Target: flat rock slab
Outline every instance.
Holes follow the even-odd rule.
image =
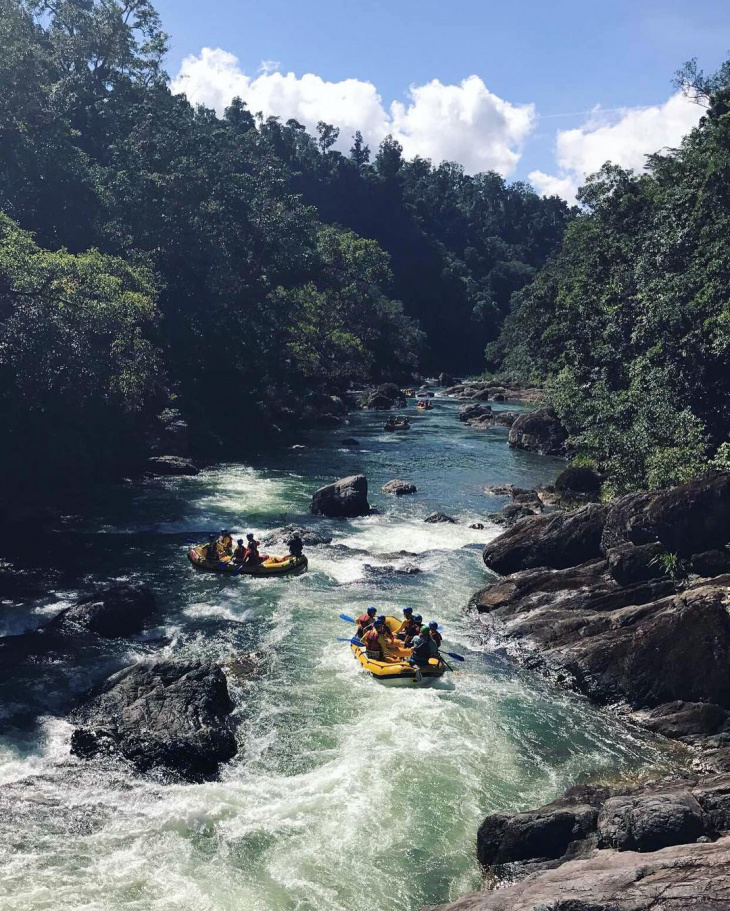
[[[595,851],[587,858],[566,863],[555,869],[533,875],[516,884],[490,892],[472,893],[452,903],[438,906],[438,911],[661,911],[687,911],[691,909],[712,909],[716,911],[730,911],[730,837],[724,837],[713,843],[674,846],[649,854],[635,852]],[[421,911],[437,911],[433,906]]]
[[[236,740],[227,718],[233,708],[225,676],[217,665],[196,661],[166,661],[135,664],[113,675],[92,693],[86,704],[76,711],[74,719],[79,725],[72,735],[71,754],[88,759],[100,755],[121,755],[142,771],[161,769],[175,773],[186,780],[199,781],[214,777],[221,762],[231,759],[237,751]]]

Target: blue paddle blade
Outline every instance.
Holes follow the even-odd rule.
[[[447,655],[455,660],[462,662],[466,660],[465,657],[455,653],[450,652],[446,652]]]
[[[357,646],[362,646],[361,640],[357,637],[347,638],[337,637],[337,641],[346,642],[353,644]]]
[[[347,622],[353,623],[353,624],[357,622],[355,619],[343,613],[339,614],[340,619],[341,619]]]

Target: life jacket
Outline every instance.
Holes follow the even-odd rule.
[[[257,564],[263,562],[261,557],[256,546],[250,546],[246,548],[244,559],[245,563]]]
[[[220,543],[225,553],[232,549],[233,540],[231,536],[227,535],[222,538]]]
[[[431,638],[433,642],[434,642],[437,648],[440,648],[443,640],[441,634],[437,631],[431,631]]]
[[[381,653],[380,634],[373,626],[365,634],[362,638],[363,643],[367,651],[373,653],[377,652],[379,654]]]
[[[412,617],[404,619],[401,625],[399,632],[403,633],[407,636],[411,636],[415,635],[417,625],[414,619]]]
[[[362,634],[373,625],[374,619],[366,613],[359,616],[356,621],[359,629]]]
[[[235,550],[233,556],[235,561],[240,562],[244,562],[247,549],[243,545],[238,545]]]

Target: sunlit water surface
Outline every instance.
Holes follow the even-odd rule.
[[[462,608],[486,578],[479,546],[499,532],[495,525],[478,532],[468,527],[501,504],[484,493],[485,485],[509,482],[528,487],[554,479],[560,463],[507,448],[505,430],[475,431],[458,424],[455,404],[439,399],[433,412],[415,416],[410,434],[385,434],[382,415],[356,415],[347,429],[319,434],[306,447],[268,455],[260,465],[226,465],[189,479],[160,480],[106,491],[68,525],[90,536],[98,559],[87,581],[140,580],[154,586],[160,605],[159,626],[115,650],[88,654],[75,668],[27,675],[2,698],[5,719],[32,707],[43,710],[39,724],[9,729],[0,741],[0,904],[3,910],[176,911],[411,911],[480,887],[474,852],[476,829],[486,812],[539,806],[579,779],[609,779],[664,765],[668,761],[657,745],[569,694],[555,690],[483,647]],[[88,765],[69,756],[70,724],[52,714],[54,701],[65,690],[79,691],[126,662],[157,655],[228,660],[254,648],[265,653],[267,672],[254,685],[233,682],[240,753],[214,784],[168,785],[134,776],[122,764]],[[365,675],[339,638],[352,632],[339,613],[357,614],[370,604],[397,615],[406,604],[443,623],[448,648],[468,658],[436,688],[422,690],[385,689]],[[221,526],[260,533],[291,521],[313,523],[333,536],[333,545],[309,549],[310,572],[298,578],[266,581],[198,574],[186,562],[187,541]],[[320,483],[355,472],[366,472],[378,515],[346,522],[312,520],[306,513],[311,493]],[[67,603],[75,593],[63,591],[35,607],[5,605],[3,633],[32,627]],[[380,485],[395,477],[415,481],[419,494],[397,500],[380,494]],[[456,517],[458,525],[427,525],[422,519],[436,509]],[[410,575],[367,570],[371,567],[418,565],[422,573]],[[359,439],[359,449],[340,444],[347,435]]]

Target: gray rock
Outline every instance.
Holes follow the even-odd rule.
[[[727,711],[722,707],[712,703],[685,702],[680,700],[660,705],[651,711],[645,721],[646,726],[651,730],[671,738],[689,738],[699,735],[710,735],[716,733],[724,724],[728,716]]]
[[[565,514],[550,514],[522,519],[506,532],[487,545],[484,551],[484,562],[489,569],[504,575],[531,568],[544,567],[560,569],[578,565],[601,555],[600,542],[608,507],[595,504],[590,504],[574,512]]]
[[[612,549],[607,553],[609,572],[618,584],[625,586],[652,579],[665,577],[666,573],[659,559],[666,551],[660,543],[635,546],[631,544],[623,545]]]
[[[410,494],[417,492],[417,488],[415,484],[402,480],[395,479],[385,484],[381,489],[382,493],[400,496]]]
[[[73,716],[78,726],[72,735],[71,753],[87,760],[99,755],[117,754],[131,761],[141,772],[159,768],[175,773],[186,780],[197,781],[212,777],[217,773],[220,763],[231,759],[237,751],[236,740],[227,718],[233,708],[224,674],[217,665],[196,661],[166,661],[133,665],[110,677]]]
[[[510,429],[509,442],[510,446],[535,452],[545,455],[561,455],[565,454],[567,443],[567,432],[550,409],[543,409],[522,414],[515,420]]]
[[[299,536],[306,547],[310,547],[330,544],[333,536],[324,534],[317,530],[299,525],[291,524],[271,531],[266,533],[262,536],[261,541],[266,547],[270,547],[278,545],[287,546],[289,541],[295,534]]]
[[[597,827],[600,847],[608,847],[623,851],[627,850],[644,852],[655,851],[674,845],[691,843],[704,834],[704,821],[702,809],[693,795],[687,790],[672,793],[646,794],[635,796],[620,796],[609,798],[603,805],[599,814]]]
[[[431,524],[445,523],[448,524],[457,524],[457,520],[441,512],[434,512],[424,519],[424,522]]]
[[[701,576],[709,578],[730,572],[730,551],[725,548],[721,550],[715,549],[692,555],[691,560],[691,568],[693,572]]]
[[[332,517],[355,517],[369,514],[370,508],[368,501],[368,483],[365,475],[357,475],[347,477],[319,489],[314,493],[310,507],[311,513]]]

